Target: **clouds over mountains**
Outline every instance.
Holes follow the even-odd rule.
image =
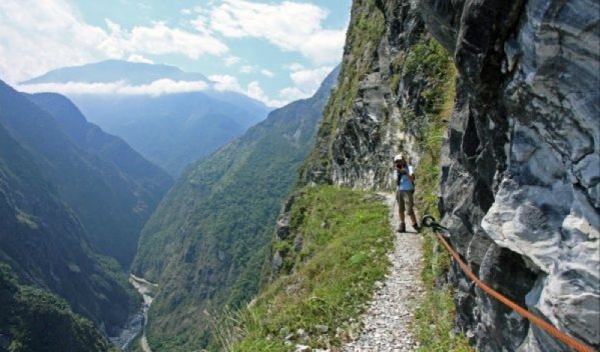
[[[228,75],[227,80],[234,80],[238,90],[247,94],[259,90],[264,94],[263,100],[271,105],[279,105],[294,99],[311,95],[324,77],[341,59],[346,27],[336,29],[326,28],[324,22],[329,14],[329,10],[311,3],[284,1],[280,3],[264,3],[246,0],[222,0],[191,8],[175,8],[176,14],[163,17],[156,10],[143,21],[129,23],[106,17],[95,23],[83,14],[83,10],[89,11],[89,3],[64,0],[5,0],[0,2],[0,66],[0,77],[13,84],[56,68],[95,62],[110,58],[142,62],[152,62],[164,57],[166,62],[180,56],[189,60],[209,59],[220,62],[223,67],[239,66],[234,73],[224,72],[206,72],[217,77]],[[267,81],[281,79],[283,66],[272,67],[267,63],[248,62],[241,50],[236,47],[240,40],[253,39],[270,46],[284,55],[293,54],[306,61],[299,69],[285,73],[285,83],[277,87],[277,96],[271,92],[269,99],[263,90]],[[152,87],[136,88],[123,87],[116,83],[94,88],[132,92],[143,90],[161,91],[195,89],[204,89],[200,84],[190,88],[190,83],[158,82]],[[134,6],[133,2],[122,0],[108,0],[103,6],[129,6]],[[297,81],[296,76],[314,75],[314,71],[320,73],[311,84]],[[244,80],[239,75],[247,74],[250,67],[258,78]],[[148,7],[166,6],[153,0],[146,2]],[[63,91],[83,87],[71,86],[61,87]]]

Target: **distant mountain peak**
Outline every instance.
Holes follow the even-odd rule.
[[[94,63],[77,66],[66,67],[53,70],[43,75],[21,82],[22,85],[47,83],[66,83],[70,82],[87,83],[101,83],[122,82],[134,85],[148,84],[160,79],[170,79],[176,81],[199,81],[210,82],[203,74],[199,73],[186,72],[174,66],[162,64],[155,64],[134,62],[111,59]]]

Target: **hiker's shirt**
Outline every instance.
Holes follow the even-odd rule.
[[[414,175],[414,171],[413,166],[409,165],[406,167],[407,173],[401,175],[399,171],[396,172],[398,177],[400,178],[397,189],[399,191],[413,191],[414,189],[414,185],[412,181],[410,180],[409,175]]]

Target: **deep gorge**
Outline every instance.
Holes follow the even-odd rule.
[[[104,133],[98,126],[88,123],[76,106],[59,94],[21,94],[0,81],[0,262],[0,351],[24,351],[59,346],[75,351],[110,351],[108,336],[115,336],[143,303],[127,280],[129,272],[157,284],[151,291],[153,302],[147,313],[146,343],[155,351],[219,350],[244,340],[248,320],[267,332],[253,340],[285,350],[290,328],[272,323],[279,318],[274,311],[254,321],[245,316],[254,306],[268,311],[268,299],[297,296],[320,275],[311,259],[319,257],[323,238],[335,242],[336,227],[358,228],[375,222],[381,212],[371,191],[391,191],[390,159],[400,151],[410,155],[419,172],[417,196],[420,213],[436,214],[452,234],[450,242],[481,280],[561,330],[595,349],[600,348],[600,54],[600,3],[583,0],[520,0],[512,3],[486,0],[354,0],[341,64],[329,74],[313,97],[293,102],[272,112],[241,135],[184,168],[181,160],[172,168],[177,180],[146,160],[119,138]],[[433,289],[452,292],[456,331],[480,351],[567,351],[571,349],[476,288],[458,267],[449,265],[433,281]],[[300,327],[316,348],[336,348],[347,337],[348,321]],[[346,254],[356,271],[368,260],[385,255],[374,235],[358,253]],[[316,294],[302,307],[335,321],[336,308],[318,305]],[[39,317],[56,329],[47,334],[34,323]],[[350,292],[365,299],[370,286]],[[336,217],[335,210],[348,211],[350,219]],[[387,221],[371,234],[387,233]]]

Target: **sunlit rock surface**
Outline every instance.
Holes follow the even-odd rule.
[[[443,180],[444,222],[454,235],[453,243],[478,275],[492,286],[565,332],[594,348],[600,348],[600,257],[599,240],[600,218],[600,75],[600,4],[596,1],[519,1],[513,2],[424,0],[421,4],[428,28],[454,56],[459,72],[457,103],[444,149]],[[461,326],[466,327],[482,351],[507,350],[532,351],[569,350],[566,346],[489,298],[459,273],[454,274],[460,289],[457,300]]]

